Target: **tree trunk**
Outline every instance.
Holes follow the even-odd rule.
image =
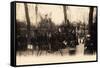
[[[26,20],[27,24],[27,44],[30,44],[30,20],[29,16],[28,7],[27,3],[24,3],[25,11]]]
[[[36,23],[37,23],[38,11],[38,5],[36,3],[35,7],[36,19]]]
[[[64,15],[64,19],[65,21],[63,22],[67,23],[67,17],[66,10],[66,6],[63,6]]]
[[[89,32],[91,36],[92,31],[93,19],[93,15],[94,7],[90,7],[89,18]]]

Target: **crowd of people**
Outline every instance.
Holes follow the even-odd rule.
[[[41,55],[42,51],[46,51],[46,53],[53,53],[57,51],[59,51],[62,56],[63,54],[62,50],[68,48],[74,48],[72,49],[76,50],[76,46],[79,45],[78,39],[78,35],[76,31],[76,29],[77,27],[72,24],[71,25],[69,21],[66,22],[68,23],[62,23],[62,24],[58,26],[53,23],[51,19],[52,18],[47,18],[47,14],[44,19],[43,19],[39,22],[38,27],[37,27],[32,30],[30,30],[30,35],[31,37],[29,38],[30,42],[30,45],[32,45],[32,51],[36,51],[37,49],[37,55]],[[20,34],[21,32],[19,29],[20,33],[18,34],[17,35],[17,51],[23,51],[21,50],[25,51],[28,50],[27,45],[28,47],[27,38],[28,40],[27,35],[27,30],[26,28],[26,33],[22,34],[22,35]],[[86,44],[86,47],[88,43],[90,45],[91,42],[87,40],[86,42],[85,40],[84,44]]]

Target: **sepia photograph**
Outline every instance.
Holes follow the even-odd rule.
[[[16,18],[15,22],[16,26],[16,32],[15,30],[16,36],[16,65],[27,65],[42,64],[61,63],[81,62],[93,61],[97,61],[97,6],[86,6],[76,5],[58,4],[53,4],[37,3],[19,2],[17,3],[16,1],[16,8],[15,6],[16,12]]]

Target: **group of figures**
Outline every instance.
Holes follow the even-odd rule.
[[[43,29],[37,30],[36,30],[35,34],[36,33],[34,37],[31,38],[31,44],[34,45],[33,48],[34,46],[34,50],[36,50],[38,46],[38,50],[39,49],[37,54],[43,50],[46,50],[48,52],[52,52],[50,53],[58,51],[61,53],[62,56],[62,51],[61,50],[66,48],[67,47],[76,47],[76,46],[78,42],[77,43],[78,38],[77,40],[76,35],[74,28],[70,33],[71,34],[67,34],[70,32],[65,31],[67,32],[60,32],[63,30],[60,28],[59,27],[56,31],[52,32],[46,31],[46,33],[44,29],[42,30]]]
[[[37,53],[35,54],[40,55],[41,55],[44,50],[46,53],[46,54],[49,53],[59,52],[62,56],[63,54],[63,49],[69,48],[67,49],[71,50],[68,52],[73,53],[75,53],[76,49],[76,46],[79,45],[78,39],[78,35],[76,31],[76,27],[69,23],[71,22],[67,21],[67,23],[64,23],[58,26],[57,26],[52,22],[51,18],[46,19],[48,18],[46,17],[45,19],[41,19],[40,23],[39,21],[38,27],[34,28],[31,30],[30,31],[30,38],[28,38],[27,34],[27,27],[24,27],[26,30],[22,30],[18,29],[18,25],[20,24],[17,24],[17,32],[18,30],[17,35],[17,39],[16,37],[17,43],[16,41],[17,45],[17,51],[21,52],[22,51],[27,51],[28,49],[28,45],[32,46],[31,47],[32,52],[37,51]],[[86,46],[85,44],[86,48],[88,44],[89,46],[91,42],[87,40],[87,42],[85,39]],[[89,48],[91,48],[90,46]]]

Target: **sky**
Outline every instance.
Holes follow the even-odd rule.
[[[28,8],[30,20],[32,25],[37,25],[38,22],[40,21],[40,15],[42,15],[43,19],[47,13],[48,15],[48,17],[52,19],[52,20],[56,25],[60,25],[64,20],[63,6],[61,5],[52,5],[42,4],[38,4],[38,12],[37,19],[37,23],[36,22],[36,15],[35,8],[36,4],[31,4],[33,3],[29,4],[28,3]],[[66,13],[67,13],[67,18],[73,23],[77,22],[81,22],[84,23],[82,22],[88,23],[89,8],[89,7],[74,6],[68,6]],[[17,20],[26,22],[25,14],[25,10],[24,5],[23,3],[17,3],[16,6],[16,18]]]

